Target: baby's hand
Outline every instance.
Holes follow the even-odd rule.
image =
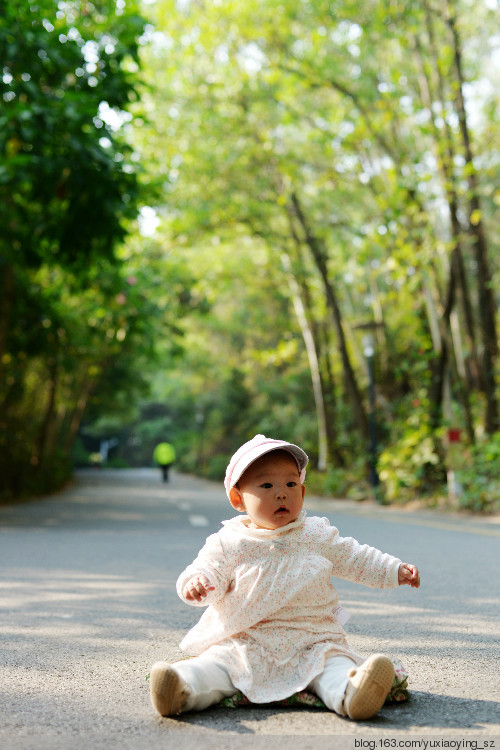
[[[420,578],[418,568],[411,564],[403,563],[399,566],[398,575],[398,579],[399,585],[407,584],[413,587],[419,588],[420,584]]]
[[[195,600],[200,601],[207,596],[209,591],[213,591],[215,588],[210,582],[206,576],[202,575],[198,575],[189,580],[185,585],[182,591],[183,595],[187,600],[191,601]]]

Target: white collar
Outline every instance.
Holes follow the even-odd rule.
[[[246,523],[250,518],[246,515],[238,516],[228,520],[223,521],[222,524],[228,528],[239,533],[244,536],[259,538],[274,537],[302,527],[306,518],[306,511],[302,509],[297,519],[282,527],[275,529],[253,528],[247,526]]]

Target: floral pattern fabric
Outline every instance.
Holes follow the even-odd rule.
[[[342,578],[372,587],[397,588],[400,560],[349,537],[342,537],[326,518],[308,517],[303,510],[298,519],[284,527],[274,530],[247,528],[245,515],[224,522],[221,530],[208,538],[197,558],[178,578],[177,590],[182,599],[192,606],[208,606],[197,625],[189,631],[179,646],[188,654],[194,656],[207,652],[225,667],[233,684],[249,701],[260,703],[279,701],[304,690],[314,678],[323,671],[326,657],[337,653],[349,656],[355,664],[361,664],[365,658],[353,652],[337,614],[339,606],[338,594],[331,581],[332,577]],[[187,601],[181,593],[191,576],[205,574],[214,588],[202,602]]]
[[[403,702],[409,700],[409,693],[407,685],[408,677],[407,671],[398,658],[391,657],[395,671],[395,677],[393,685],[385,701],[385,705]],[[275,702],[270,705],[277,705],[287,707],[304,707],[326,709],[326,707],[322,700],[316,695],[308,691],[300,691],[287,698]],[[223,699],[219,704],[221,706],[234,708],[244,706],[251,706],[255,707],[255,705],[239,691],[232,696]]]

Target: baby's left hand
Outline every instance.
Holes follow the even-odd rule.
[[[402,563],[399,567],[398,574],[398,579],[399,585],[407,584],[413,587],[419,588],[420,584],[420,578],[418,568],[414,565],[406,563]]]

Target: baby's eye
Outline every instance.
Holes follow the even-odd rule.
[[[262,488],[268,489],[272,487],[272,484],[270,482],[266,482],[261,485]]]
[[[294,481],[291,481],[287,483],[288,488],[289,487],[293,487],[297,485],[298,484]]]

